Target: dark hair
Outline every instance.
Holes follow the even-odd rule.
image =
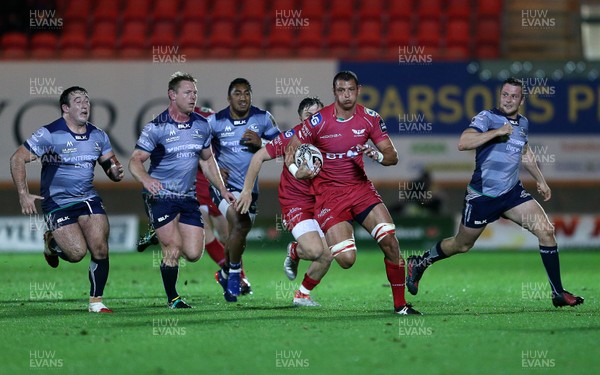
[[[239,84],[243,84],[247,86],[249,91],[252,93],[252,88],[250,83],[247,79],[243,78],[237,78],[230,82],[227,93],[227,96],[229,96],[231,92],[234,87],[235,86]]]
[[[62,105],[66,105],[69,106],[70,104],[69,97],[71,93],[78,92],[78,91],[82,92],[86,94],[88,93],[87,90],[81,87],[77,86],[73,86],[63,90],[63,91],[60,96],[59,101],[60,108],[62,114]]]
[[[523,83],[521,80],[514,77],[509,77],[503,82],[502,86],[506,85],[504,84],[509,84],[511,85],[523,87]]]
[[[304,109],[310,107],[314,105],[317,105],[321,107],[324,107],[324,105],[318,97],[305,97],[299,104],[298,109],[297,111],[299,116],[302,117],[302,113]]]
[[[178,71],[172,75],[170,80],[168,84],[168,90],[170,90],[177,91],[181,82],[184,81],[189,81],[194,83],[198,82],[197,81],[192,75]]]
[[[350,71],[341,71],[336,74],[333,80],[333,86],[335,89],[335,84],[337,80],[349,81],[354,80],[357,86],[359,85],[359,81],[357,76],[354,72]]]

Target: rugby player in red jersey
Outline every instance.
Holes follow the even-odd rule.
[[[311,298],[310,293],[319,283],[328,270],[332,260],[332,256],[329,252],[322,232],[314,218],[314,209],[315,199],[310,180],[298,180],[291,175],[287,168],[283,168],[278,191],[284,226],[290,231],[298,242],[293,242],[288,245],[288,255],[284,264],[284,270],[290,281],[296,278],[299,259],[312,260],[299,289],[295,293],[292,304],[302,306],[321,306]],[[242,214],[247,212],[252,200],[252,189],[263,162],[274,158],[283,156],[288,143],[294,134],[295,128],[279,135],[253,156],[244,183],[244,187],[236,203],[236,207]],[[301,120],[304,120],[323,108],[322,102],[317,98],[308,97],[301,101],[298,111]],[[302,169],[309,176],[310,172],[307,168]]]
[[[393,221],[383,201],[365,172],[363,154],[384,166],[395,165],[398,161],[397,151],[388,136],[386,125],[377,112],[356,103],[361,89],[357,76],[348,70],[337,73],[333,80],[333,91],[335,102],[307,119],[289,142],[285,161],[292,175],[298,178],[314,178],[313,186],[316,197],[315,211],[317,220],[326,237],[331,253],[339,264],[345,268],[350,268],[356,260],[356,248],[351,221],[356,221],[368,231],[376,241],[384,254],[384,261],[387,277],[391,285],[395,313],[402,315],[421,314],[405,301],[405,262],[401,255]],[[294,163],[294,153],[301,143],[309,143],[315,145],[323,153],[324,161],[321,171],[316,175],[305,175]],[[370,139],[375,147],[366,144]]]

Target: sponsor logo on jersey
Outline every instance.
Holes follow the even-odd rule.
[[[310,119],[310,124],[314,127],[321,123],[322,122],[322,118],[321,113],[315,113]]]
[[[177,133],[177,131],[173,129],[171,131],[170,129],[169,135],[171,136],[175,136]]]
[[[88,135],[86,134],[84,135],[75,135],[75,140],[80,141],[88,140]]]
[[[325,208],[321,210],[317,216],[320,217],[321,217],[327,214],[331,211],[331,209]]]
[[[228,125],[227,125],[224,130],[226,132],[232,132],[232,127]]]
[[[245,125],[247,123],[247,119],[242,119],[244,120],[235,120],[233,121],[233,125],[236,126]]]
[[[98,142],[94,142],[94,150],[98,152],[101,151],[101,147],[99,143]]]
[[[479,225],[487,224],[487,219],[483,219],[485,220],[476,220],[475,219],[474,224]]]
[[[194,129],[194,132],[192,136],[194,138],[204,138],[203,134],[199,131],[201,130],[196,129],[195,131]]]
[[[366,129],[352,129],[352,131],[355,135],[355,137],[358,136],[362,136]]]
[[[76,147],[73,147],[73,142],[69,141],[68,141],[66,145],[66,148],[64,148],[61,150],[63,154],[72,153],[78,152]]]
[[[380,118],[379,122],[380,130],[385,133],[386,131],[387,133],[387,127],[382,118]]]
[[[371,109],[364,107],[365,111],[365,113],[366,113],[371,116],[373,117],[377,117],[378,115],[379,114],[375,111]]]
[[[158,218],[157,220],[158,222],[162,222],[168,218],[169,218],[169,215],[167,214],[163,216]]]
[[[319,139],[325,139],[341,137],[343,136],[339,133],[335,133],[337,134],[328,134],[320,136],[319,135]]]
[[[520,127],[519,130],[519,135],[523,136],[521,137],[525,137],[527,136],[526,132],[524,128]]]
[[[179,123],[181,124],[177,124],[177,128],[180,129],[189,129],[193,126],[192,125],[191,123]]]
[[[292,138],[294,134],[294,130],[292,129],[293,130],[289,130],[284,133],[284,138],[289,139],[287,138]]]
[[[172,137],[166,138],[165,142],[168,143],[174,142],[179,140],[180,138],[179,136],[176,136]]]

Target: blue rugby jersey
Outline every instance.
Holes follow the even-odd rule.
[[[48,213],[56,209],[76,202],[80,202],[98,196],[93,184],[94,170],[97,159],[113,150],[106,133],[89,122],[85,126],[87,131],[83,134],[76,134],[69,129],[63,117],[37,130],[24,142],[24,147],[40,159],[42,164],[41,175],[41,194],[44,198],[41,203],[43,212]]]
[[[248,129],[257,133],[263,139],[271,140],[278,136],[280,132],[272,115],[267,111],[251,106],[248,117],[241,119],[232,119],[230,115],[230,108],[228,107],[210,116],[208,119],[211,129],[213,138],[212,143],[216,159],[220,168],[227,169],[229,173],[227,184],[237,189],[242,190],[246,173],[253,155],[246,146],[240,145],[240,141],[244,132]],[[258,184],[256,181],[253,188],[253,193],[258,193]]]
[[[190,197],[195,198],[195,184],[201,150],[210,147],[210,131],[207,120],[193,111],[187,123],[178,123],[171,118],[167,109],[149,123],[145,125],[135,147],[150,153],[150,165],[148,172],[150,176],[160,181],[163,188],[158,194],[158,198],[173,198]]]
[[[519,181],[519,173],[523,149],[528,141],[528,131],[529,123],[526,117],[519,114],[516,120],[509,119],[497,109],[483,111],[474,117],[469,127],[475,129],[480,132],[484,132],[502,127],[507,122],[513,126],[513,133],[508,137],[496,137],[476,149],[476,166],[469,186],[471,194],[482,194],[487,196],[496,197],[505,193],[515,186]]]

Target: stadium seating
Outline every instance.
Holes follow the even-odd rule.
[[[31,38],[30,44],[31,52],[31,57],[34,58],[45,59],[57,57],[58,46],[59,44],[59,39],[57,34],[50,32],[36,32]]]
[[[346,58],[360,60],[396,60],[399,46],[419,46],[440,52],[439,56],[450,60],[476,58],[481,52],[486,56],[500,55],[500,23],[503,5],[502,0],[373,0],[369,1],[347,0],[258,0],[239,3],[234,0],[105,0],[98,2],[90,0],[56,0],[58,11],[64,18],[64,26],[57,30],[30,30],[26,33],[7,33],[2,36],[2,58],[26,58],[31,55],[37,58],[137,58],[150,55],[152,45],[179,45],[193,58],[259,58],[267,56],[281,58],[307,57],[318,58]],[[58,33],[55,40],[46,35],[49,31]],[[284,25],[285,21],[296,21],[291,25]]]

